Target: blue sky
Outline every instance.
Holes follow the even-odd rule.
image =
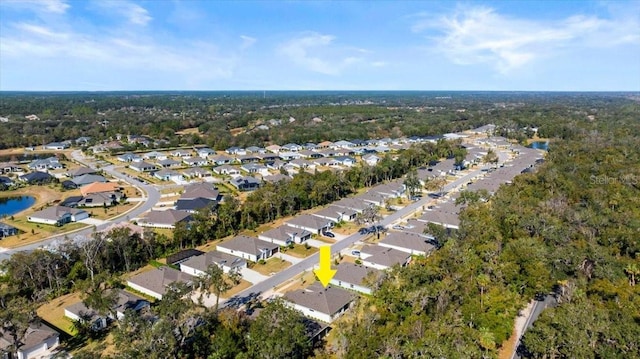
[[[405,90],[463,90],[640,91],[640,1],[415,1],[301,1],[95,0],[1,0],[0,5],[0,90]]]

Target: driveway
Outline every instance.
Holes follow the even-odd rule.
[[[242,268],[241,272],[242,276],[243,279],[254,284],[262,282],[269,278],[269,277],[263,275],[255,271],[248,268]]]
[[[312,239],[310,239],[305,242],[307,243],[311,246],[317,248],[324,245],[329,245],[326,243],[318,240]]]
[[[93,218],[87,218],[83,220],[78,221],[81,223],[98,226],[109,222],[106,221]]]
[[[280,257],[280,258],[290,262],[293,264],[295,264],[300,262],[304,259],[283,253],[279,252],[276,256]]]

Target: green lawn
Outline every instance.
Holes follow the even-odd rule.
[[[287,248],[285,253],[289,255],[290,255],[301,258],[305,258],[312,254],[317,252],[318,250],[317,248],[313,247],[309,247],[308,249],[302,244],[297,244],[295,245],[294,245],[293,249]]]

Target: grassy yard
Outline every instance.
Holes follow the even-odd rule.
[[[291,263],[285,260],[278,258],[269,258],[265,264],[256,263],[251,269],[252,269],[264,275],[268,276],[272,274],[272,273],[276,273],[292,265]]]
[[[13,220],[5,219],[4,222],[15,227],[24,232],[18,235],[6,237],[0,240],[0,247],[11,248],[36,242],[54,235],[72,231],[87,227],[87,224],[79,223],[69,223],[59,227],[51,225],[40,224],[27,222],[27,216],[20,216],[22,217],[17,217]]]
[[[284,293],[297,290],[306,288],[312,284],[316,281],[315,274],[311,271],[306,271],[296,276],[290,280],[281,285],[276,287],[276,291],[280,293]]]
[[[243,279],[241,279],[240,283],[222,295],[221,298],[230,298],[232,297],[238,293],[248,288],[252,285],[251,283]]]
[[[348,235],[355,233],[358,229],[362,227],[353,222],[344,222],[338,227],[334,227],[331,231],[339,234]]]
[[[64,317],[64,308],[68,306],[79,302],[82,300],[79,292],[75,292],[57,298],[41,306],[37,310],[37,314],[43,319],[54,326],[59,330],[73,336],[77,333],[74,331],[72,321],[68,318]]]
[[[320,241],[325,243],[332,244],[336,243],[336,241],[337,240],[322,236],[315,236],[313,239]]]
[[[312,247],[311,246],[307,249],[303,244],[295,244],[293,248],[294,249],[287,248],[285,253],[289,255],[290,255],[301,258],[305,258],[309,256],[318,251],[318,248]]]
[[[119,204],[119,205],[107,208],[105,213],[105,209],[101,207],[93,208],[84,208],[84,210],[90,213],[92,218],[104,220],[121,215],[134,207],[139,203],[135,202],[131,203]]]

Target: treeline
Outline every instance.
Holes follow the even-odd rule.
[[[567,138],[575,134],[575,121],[583,121],[591,115],[596,119],[626,110],[634,103],[620,94],[529,94],[451,93],[452,98],[440,98],[437,93],[290,93],[288,97],[281,93],[263,99],[255,93],[159,93],[137,94],[130,93],[94,94],[3,94],[0,98],[0,116],[9,116],[10,122],[0,123],[0,132],[12,135],[0,137],[0,149],[36,145],[88,136],[97,141],[115,138],[116,134],[145,135],[169,141],[174,145],[205,144],[216,149],[225,149],[231,146],[262,146],[265,142],[282,144],[290,142],[300,143],[359,138],[363,139],[420,135],[436,135],[470,129],[489,123],[498,124],[498,133],[519,140],[527,139],[534,133],[523,129],[537,128],[542,136]],[[199,128],[200,135],[177,135],[176,132],[188,128]],[[32,114],[39,115],[40,121],[26,121],[23,117]],[[281,125],[273,126],[268,122],[272,119],[281,120]],[[270,129],[258,129],[257,124],[266,124]],[[290,116],[297,120],[290,123]],[[312,121],[316,116],[321,122]]]
[[[443,247],[428,258],[416,259],[410,267],[396,269],[373,296],[362,299],[354,316],[357,320],[344,322],[330,346],[339,357],[353,358],[370,357],[496,357],[501,346],[512,334],[514,320],[521,308],[537,294],[553,293],[559,303],[557,307],[546,309],[522,339],[521,356],[533,358],[637,358],[640,351],[640,287],[638,283],[640,261],[640,126],[629,117],[591,123],[583,121],[572,131],[576,135],[565,141],[554,142],[546,163],[534,174],[520,175],[512,185],[502,187],[490,201],[470,203],[461,215],[461,225],[457,235],[448,239]],[[640,107],[635,106],[635,119],[640,113]],[[620,123],[632,123],[627,127],[619,127]]]

